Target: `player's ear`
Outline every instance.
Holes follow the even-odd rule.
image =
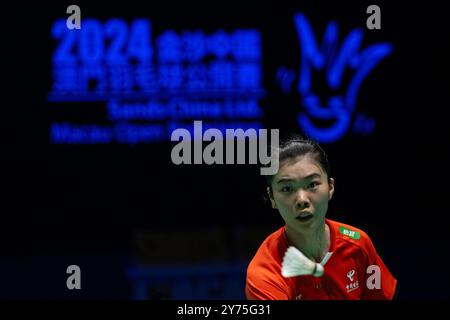
[[[329,178],[329,200],[331,200],[334,193],[334,180],[333,178]]]
[[[271,203],[271,205],[273,209],[277,209],[276,203],[275,203],[272,191],[271,191],[270,187],[267,187],[267,191],[268,197]]]

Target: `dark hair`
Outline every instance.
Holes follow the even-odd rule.
[[[311,140],[295,135],[297,136],[291,136],[287,139],[281,142],[278,151],[278,159],[280,166],[283,161],[289,159],[294,159],[299,156],[310,155],[313,159],[319,163],[322,168],[326,173],[329,179],[331,176],[331,168],[329,163],[328,156],[319,144]],[[266,175],[266,180],[271,192],[271,183],[275,175]]]

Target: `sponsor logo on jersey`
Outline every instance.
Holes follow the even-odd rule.
[[[360,239],[361,236],[359,232],[348,229],[342,226],[339,226],[339,229],[340,233],[353,239],[356,240]]]

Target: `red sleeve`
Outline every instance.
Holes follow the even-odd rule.
[[[288,300],[289,298],[288,290],[285,286],[285,282],[281,279],[277,279],[276,275],[269,272],[258,267],[255,271],[250,269],[247,272],[247,277],[245,291],[246,298],[249,300]],[[253,276],[253,274],[257,275],[259,276]]]
[[[364,290],[362,299],[373,300],[392,300],[396,291],[397,281],[390,272],[378,254],[369,237],[366,243],[365,250],[367,257],[366,271],[364,281]]]

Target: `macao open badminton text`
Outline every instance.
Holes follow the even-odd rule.
[[[243,316],[270,315],[271,310],[269,304],[224,304],[216,305],[216,304],[208,306],[206,305],[198,306],[186,304],[177,307],[177,315],[182,316],[199,316],[205,318],[212,316],[219,318],[229,316]]]

